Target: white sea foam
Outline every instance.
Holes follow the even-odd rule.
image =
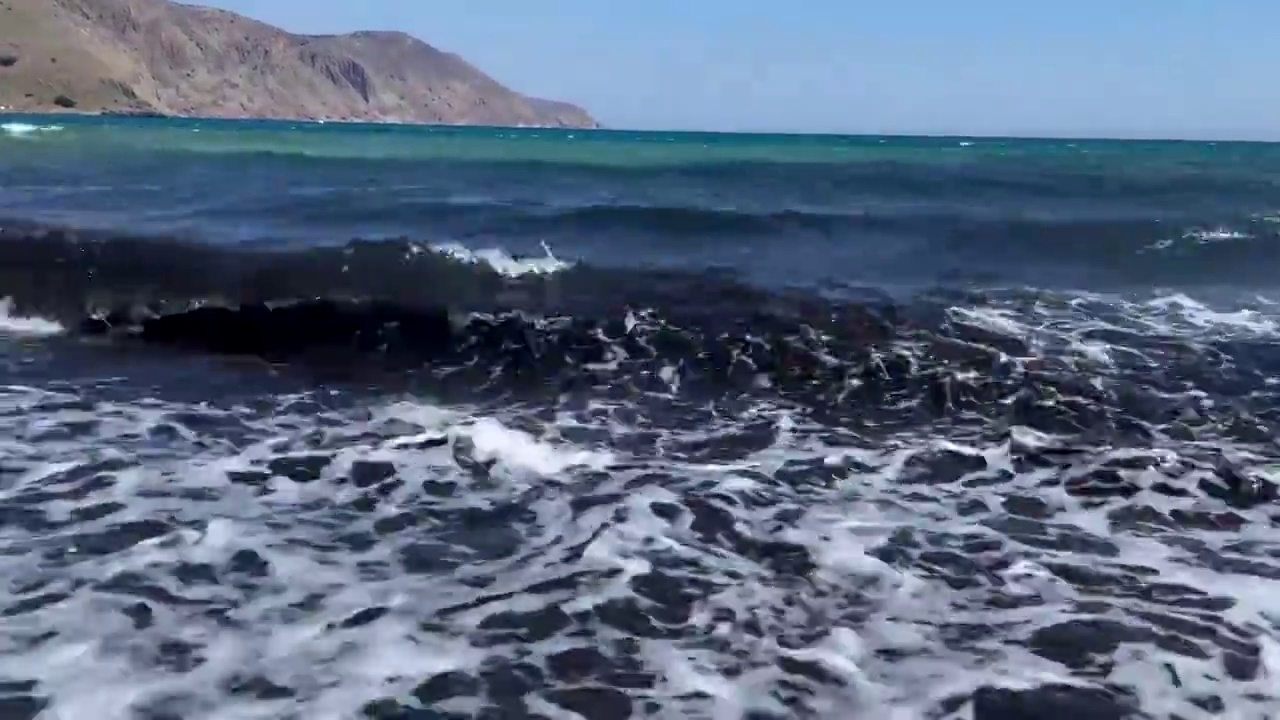
[[[1196,245],[1209,245],[1254,239],[1255,236],[1249,233],[1226,227],[1215,227],[1213,228],[1198,228],[1187,230],[1178,238],[1167,237],[1156,241],[1144,249],[1144,251],[1166,251],[1184,245],[1192,243]],[[1254,218],[1266,221],[1265,218]]]
[[[0,124],[0,133],[15,137],[24,137],[39,133],[55,132],[63,130],[65,127],[58,125],[37,125],[28,123],[12,122]]]
[[[1273,336],[1280,332],[1280,316],[1251,309],[1237,309],[1229,311],[1218,311],[1182,293],[1176,293],[1155,298],[1146,302],[1145,307],[1163,312],[1165,318],[1174,324],[1189,325],[1202,330],[1212,330],[1234,334],[1246,334],[1256,336]]]
[[[1278,542],[1266,506],[1235,509],[1241,528],[1197,530],[1129,520],[1223,511],[1222,505],[1201,496],[1174,497],[1149,490],[1158,481],[1194,487],[1199,475],[1177,476],[1178,463],[1204,447],[1160,437],[1151,447],[1084,446],[1070,468],[1019,468],[1016,455],[1060,444],[1061,438],[1017,424],[1004,435],[925,427],[868,435],[816,422],[799,409],[764,402],[677,426],[637,417],[634,405],[600,402],[554,415],[510,407],[498,411],[404,399],[331,407],[323,391],[275,396],[270,406],[93,399],[72,391],[0,386],[0,499],[13,519],[0,527],[0,608],[8,614],[0,642],[0,678],[35,681],[49,718],[126,717],[146,706],[197,719],[357,716],[371,699],[394,697],[406,703],[423,679],[451,671],[479,675],[498,662],[542,665],[568,651],[625,652],[652,680],[632,697],[663,704],[651,717],[738,718],[754,710],[797,716],[785,702],[801,696],[814,717],[940,718],[937,707],[984,685],[1017,688],[1087,682],[1044,649],[1044,633],[1079,621],[1123,623],[1138,633],[1177,623],[1194,625],[1183,644],[1126,639],[1107,655],[1109,680],[1130,686],[1153,716],[1209,717],[1193,700],[1215,695],[1238,717],[1264,717],[1280,670],[1279,579],[1267,572]],[[1011,338],[1039,338],[1032,352],[1068,351],[1089,333],[1263,333],[1267,315],[1241,319],[1180,295],[1118,305],[1114,318],[1084,312],[1102,299],[1082,296],[1076,303],[1042,304],[1023,314],[955,307],[951,319]],[[1091,503],[1063,485],[1110,462],[1121,468],[1145,455],[1142,490],[1121,502]],[[1225,645],[1247,638],[1259,648],[1256,678],[1224,678]],[[332,459],[324,469],[290,479],[279,465],[265,481],[233,481],[229,475],[319,455]],[[678,608],[662,627],[623,624],[627,603]],[[1232,601],[1209,615],[1163,600],[1160,594]],[[934,477],[938,453],[964,459],[974,467],[952,479]],[[507,629],[516,617],[573,628],[527,636]],[[396,475],[385,483],[356,483],[357,468],[386,462]],[[236,690],[255,676],[291,690],[293,696]],[[437,708],[474,715],[482,701],[463,693]],[[547,717],[571,717],[537,691],[524,700]],[[748,426],[769,439],[721,457]],[[787,548],[799,548],[811,571],[783,571]],[[799,668],[834,680],[797,692]],[[231,571],[251,550],[261,571]],[[1123,361],[1134,351],[1107,345],[1106,355]],[[1059,645],[1099,641],[1086,632]]]
[[[65,331],[62,325],[54,321],[38,317],[15,315],[12,298],[0,298],[0,335],[21,336],[46,336],[60,334]]]
[[[558,259],[546,243],[541,244],[545,255],[541,257],[526,257],[516,258],[500,248],[490,248],[473,250],[456,243],[444,243],[431,246],[432,250],[462,262],[471,264],[484,263],[501,274],[513,277],[532,274],[551,274],[571,267],[572,263]]]
[[[1247,233],[1223,227],[1208,229],[1201,229],[1190,231],[1184,234],[1184,238],[1191,239],[1196,241],[1202,244],[1206,244],[1236,240],[1250,239],[1252,236]]]
[[[382,445],[349,445],[335,455],[336,469],[318,482],[323,492],[307,492],[307,485],[276,477],[266,498],[256,499],[242,486],[227,483],[225,473],[270,458],[291,457],[279,446],[299,437],[287,427],[316,429],[308,417],[283,412],[258,428],[260,440],[245,447],[152,461],[123,471],[97,500],[123,502],[119,513],[80,529],[168,518],[174,529],[108,557],[77,559],[69,536],[47,538],[70,555],[65,577],[100,583],[119,573],[140,573],[202,605],[230,598],[231,587],[181,588],[164,571],[184,563],[224,564],[239,550],[252,549],[270,564],[271,577],[262,583],[262,594],[246,596],[234,613],[240,631],[153,601],[154,627],[139,634],[120,611],[130,599],[81,592],[7,625],[0,676],[35,678],[52,700],[47,716],[123,718],[139,707],[175,695],[187,698],[188,718],[275,718],[291,702],[229,697],[222,687],[230,675],[259,673],[303,690],[307,717],[352,718],[370,698],[407,692],[425,677],[457,668],[474,670],[485,655],[462,639],[421,633],[416,620],[457,598],[464,588],[449,580],[394,572],[381,578],[362,577],[361,564],[394,562],[398,543],[334,555],[308,544],[322,537],[304,526],[313,520],[327,526],[335,505],[353,494],[331,484],[355,462],[374,458],[393,461],[407,476],[448,478],[455,467],[449,448],[411,449],[413,433]],[[465,489],[457,507],[498,502],[540,476],[556,483],[558,474],[573,467],[604,467],[609,455],[537,439],[498,420],[416,403],[399,402],[376,409],[362,427],[371,430],[390,424],[416,427],[417,435],[471,440],[477,460],[493,465],[496,475],[522,479],[520,486]],[[26,443],[63,423],[91,422],[110,456],[133,459],[149,427],[172,426],[171,413],[185,411],[179,406],[138,407],[103,404],[89,412],[70,410],[25,420],[2,430],[6,461],[23,463],[45,452],[78,454],[75,443]],[[74,469],[72,463],[33,464],[2,492],[7,501],[29,493],[70,487],[58,475]],[[154,664],[159,641],[200,644],[202,663],[179,675]],[[58,394],[9,386],[0,396],[0,411],[60,401]],[[348,527],[352,533],[422,502],[417,491],[390,495],[375,515]],[[391,609],[373,624],[345,632],[324,629],[369,606],[371,602]],[[13,588],[40,570],[18,553],[0,561]],[[20,652],[21,638],[50,621],[58,625],[57,639]],[[317,592],[328,596],[320,613],[292,619],[289,605]],[[49,518],[64,518],[93,502],[52,500],[42,508]],[[8,550],[43,545],[35,538],[0,529],[0,545]],[[172,435],[188,452],[204,442],[193,432]],[[199,490],[206,498],[185,509],[182,494]],[[242,412],[204,410],[234,423]],[[477,527],[477,543],[503,528]],[[348,426],[340,433],[361,432],[361,426]]]

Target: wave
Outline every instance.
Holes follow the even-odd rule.
[[[176,240],[6,226],[0,230],[0,289],[12,299],[12,313],[47,318],[81,336],[105,337],[115,341],[259,358],[302,367],[353,371],[424,370],[453,388],[554,391],[612,376],[661,385],[679,374],[686,388],[752,387],[768,375],[770,384],[810,385],[821,393],[848,369],[844,360],[831,364],[822,358],[838,347],[841,358],[864,352],[852,346],[891,336],[893,328],[868,305],[844,305],[809,294],[790,297],[752,286],[725,273],[609,269],[567,264],[552,272],[509,273],[457,251],[439,252],[412,241],[354,241],[343,246],[285,250],[244,249]],[[822,335],[798,336],[805,326]]]
[[[1280,373],[1274,307],[1218,312],[1183,295],[1129,300],[1026,290],[922,290],[905,299],[866,289],[855,299],[805,290],[771,290],[726,272],[595,267],[581,262],[548,272],[502,273],[498,267],[409,241],[354,241],[343,246],[280,250],[221,247],[172,239],[98,235],[53,228],[17,230],[0,228],[0,292],[11,298],[6,317],[44,318],[47,326],[121,343],[255,358],[328,373],[406,372],[442,393],[572,393],[589,387],[606,393],[761,394],[818,407],[864,408],[858,422],[890,421],[907,402],[927,414],[964,410],[1001,414],[1006,400],[1034,376],[1039,384],[1077,383],[1081,365],[1123,375],[1175,398],[1192,386],[1225,390],[1240,398],[1261,387],[1258,378]],[[1221,358],[1229,356],[1236,365],[1225,374]]]
[[[0,336],[32,336],[37,337],[57,335],[64,333],[66,329],[58,322],[35,316],[27,316],[16,314],[13,308],[15,302],[10,298],[0,298]]]
[[[603,205],[559,207],[491,201],[407,200],[394,194],[206,199],[172,198],[169,210],[128,217],[118,205],[101,211],[66,209],[67,197],[32,192],[32,198],[55,201],[27,216],[53,222],[94,220],[101,229],[130,223],[133,231],[94,230],[96,234],[130,237],[139,231],[153,237],[199,227],[202,239],[269,249],[287,244],[339,243],[364,231],[388,236],[409,232],[452,238],[481,238],[489,247],[471,248],[459,243],[419,243],[420,249],[500,268],[507,274],[558,272],[571,264],[547,249],[549,245],[597,265],[648,263],[694,265],[729,261],[756,281],[817,284],[833,279],[910,285],[973,282],[1116,291],[1143,287],[1192,288],[1218,285],[1270,290],[1278,285],[1273,268],[1280,265],[1280,224],[1249,217],[1166,218],[1135,213],[1125,216],[1094,212],[1079,216],[1030,211],[1013,214],[988,208],[873,208],[864,210],[817,207],[785,210],[667,205]],[[45,232],[26,221],[4,224],[15,229],[7,236]],[[497,239],[526,253],[515,257],[492,240]],[[355,243],[366,255],[376,240]],[[85,199],[87,204],[112,202],[97,196]],[[138,193],[140,203],[151,202],[148,190]]]
[[[549,246],[545,242],[541,244],[545,254],[542,258],[532,257],[514,257],[501,248],[487,248],[479,250],[472,250],[458,243],[443,243],[430,245],[431,250],[463,263],[472,264],[483,263],[501,275],[509,277],[517,277],[529,274],[548,274],[558,272],[573,265],[556,257]]]
[[[0,225],[0,288],[13,299],[15,310],[57,319],[72,328],[85,318],[185,311],[195,306],[273,304],[316,299],[385,303],[407,308],[448,307],[460,312],[512,311],[590,316],[598,312],[625,307],[678,307],[695,299],[703,312],[712,314],[730,304],[768,305],[773,294],[722,271],[688,272],[603,267],[561,260],[545,244],[543,256],[514,256],[496,248],[473,250],[457,244],[430,244],[407,239],[355,240],[339,245],[282,248],[269,245],[219,245],[171,237],[131,235],[107,231],[9,223]]]
[[[15,122],[8,123],[0,123],[0,133],[13,137],[25,137],[40,133],[58,132],[65,128],[60,125],[39,125],[27,123]]]
[[[546,247],[544,257],[513,256],[499,249],[472,250],[453,244],[434,245],[410,240],[355,240],[342,245],[296,248],[215,245],[188,239],[19,223],[0,224],[0,287],[14,299],[15,308],[65,320],[86,312],[108,312],[122,304],[160,309],[200,302],[254,303],[317,297],[383,298],[408,304],[483,303],[518,285],[522,277],[545,278],[572,268],[572,264],[554,257]]]
[[[466,206],[425,204],[420,207],[424,222],[437,212],[452,212],[457,219],[467,212],[488,218],[492,224],[481,228],[538,234],[572,231],[580,233],[624,233],[685,241],[688,236],[736,241],[746,237],[811,239],[815,235],[853,242],[865,237],[930,240],[937,249],[971,249],[982,253],[1025,252],[1028,259],[1050,254],[1056,257],[1097,258],[1101,253],[1132,256],[1150,245],[1148,241],[1194,239],[1204,244],[1221,241],[1280,238],[1275,229],[1254,218],[1233,218],[1242,228],[1218,227],[1177,229],[1189,219],[1152,213],[1088,211],[1070,215],[1050,210],[1012,211],[987,207],[953,207],[942,204],[894,207],[892,203],[869,202],[863,208],[848,202],[843,209],[836,207],[780,210],[686,205],[594,205],[562,208],[520,207],[504,204]],[[401,212],[413,212],[414,207],[400,207]]]

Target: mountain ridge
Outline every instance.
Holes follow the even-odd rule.
[[[453,53],[446,52],[403,32],[370,30],[334,35],[299,35],[230,11],[163,0],[0,0],[0,106],[19,112],[62,111],[237,118],[374,121],[458,124],[600,127],[586,110],[565,101],[530,97],[510,89]]]

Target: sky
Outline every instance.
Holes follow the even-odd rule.
[[[458,53],[497,80],[521,92],[578,103],[609,128],[750,131],[1243,139],[1280,139],[1280,0],[884,0],[643,0],[199,0],[204,4],[238,11],[295,32],[332,33],[363,29],[404,30],[442,49]]]

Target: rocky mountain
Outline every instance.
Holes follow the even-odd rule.
[[[136,112],[191,116],[371,120],[437,123],[595,127],[597,122],[582,108],[563,102],[528,97],[506,87],[457,56],[400,32],[363,32],[326,36],[297,35],[228,11],[157,0],[0,0],[0,106],[19,111],[73,110],[91,112]]]

